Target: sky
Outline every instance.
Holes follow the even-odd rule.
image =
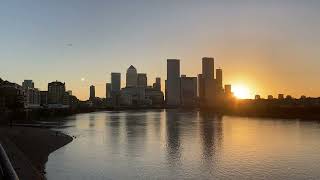
[[[177,58],[181,60],[181,73],[191,77],[201,73],[201,57],[215,57],[215,66],[223,68],[224,78],[224,84],[243,85],[249,88],[252,95],[257,94],[264,96],[271,94],[275,96],[279,93],[289,94],[298,97],[303,95],[320,97],[319,69],[320,65],[320,1],[316,0],[301,1],[297,0],[270,0],[266,1],[254,0],[216,0],[116,0],[112,1],[101,0],[3,0],[0,7],[0,78],[21,84],[24,79],[31,79],[35,82],[35,86],[43,90],[47,90],[47,83],[56,80],[66,82],[66,88],[73,91],[74,95],[83,100],[89,98],[89,85],[96,85],[96,96],[105,97],[105,83],[110,81],[110,72],[122,72],[122,86],[124,86],[126,69],[132,64],[139,72],[148,74],[148,82],[151,86],[157,76],[161,77],[163,86],[166,78],[166,58]]]

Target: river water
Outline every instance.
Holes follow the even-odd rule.
[[[274,180],[291,179],[320,179],[320,123],[316,121],[306,121],[262,118],[251,118],[224,116],[194,111],[166,110],[158,110],[154,111],[132,111],[110,112],[99,112],[84,114],[80,114],[60,119],[62,127],[58,130],[75,137],[74,141],[51,154],[46,165],[47,180],[93,180],[116,179],[256,179]]]

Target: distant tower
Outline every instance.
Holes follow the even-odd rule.
[[[106,83],[106,98],[111,98],[111,83]]]
[[[24,80],[24,82],[22,82],[22,87],[25,88],[34,88],[34,82],[31,80]]]
[[[137,85],[137,75],[138,77],[137,71],[135,67],[131,65],[127,70],[126,77],[126,87],[136,87]]]
[[[225,85],[225,95],[228,96],[232,96],[232,86],[230,85]]]
[[[208,79],[214,79],[214,58],[210,57],[203,57],[202,60],[202,74],[203,78],[207,80]]]
[[[137,79],[138,83],[137,81],[138,87],[147,87],[147,74],[143,73],[138,73]]]
[[[158,77],[157,76],[156,81],[153,85],[153,88],[157,90],[161,91],[161,79],[162,78]]]
[[[180,105],[180,60],[176,59],[168,59],[167,62],[167,73],[166,90],[167,92],[166,97],[167,97],[166,101],[167,105],[175,106]]]
[[[95,99],[95,86],[91,85],[90,88],[90,98],[88,99],[92,100]]]
[[[121,88],[121,74],[119,73],[111,73],[111,92],[119,92]]]
[[[217,88],[220,90],[222,90],[223,86],[223,78],[222,69],[216,69],[216,76]]]

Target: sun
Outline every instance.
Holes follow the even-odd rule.
[[[235,97],[239,99],[249,99],[251,96],[250,91],[248,87],[244,85],[235,85],[233,86],[232,87],[232,92],[233,92]]]

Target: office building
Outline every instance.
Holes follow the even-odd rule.
[[[106,96],[107,100],[109,98],[111,98],[111,83],[106,83]]]
[[[25,88],[34,88],[34,82],[31,80],[24,80],[24,82],[22,82],[22,87]]]
[[[176,106],[180,105],[180,60],[176,59],[168,59],[167,62],[167,71],[166,90],[166,95],[167,99],[166,100],[167,105],[172,106]]]
[[[90,88],[90,98],[88,99],[93,100],[95,99],[95,86],[91,85]]]
[[[224,89],[223,88],[223,78],[222,69],[216,69],[216,78],[217,88],[220,90]]]
[[[204,84],[204,80],[202,74],[198,74],[198,95],[200,99],[203,99],[204,97],[204,89],[205,91]]]
[[[147,87],[147,74],[143,73],[138,73],[137,79],[138,87]]]
[[[121,74],[119,73],[111,73],[111,101],[113,106],[115,107],[120,105],[120,97],[121,81]]]
[[[197,77],[190,77],[182,76],[180,81],[181,99],[181,105],[184,106],[194,106],[196,105],[197,95]]]
[[[40,104],[41,106],[45,106],[48,105],[48,91],[40,91]]]
[[[48,84],[48,104],[63,104],[63,100],[65,92],[65,83],[59,82],[60,81],[55,81]]]
[[[137,71],[135,67],[131,65],[127,70],[126,77],[126,87],[136,87],[137,85],[137,80],[138,76]]]
[[[153,88],[157,90],[161,91],[161,78],[159,77],[157,77],[155,83],[153,83]]]
[[[119,92],[121,88],[121,74],[119,73],[111,73],[111,92]]]
[[[232,86],[230,85],[225,85],[225,94],[227,97],[232,96]]]
[[[214,58],[210,57],[206,57],[202,58],[202,72],[203,78],[207,80],[207,79],[211,80],[214,79]]]

